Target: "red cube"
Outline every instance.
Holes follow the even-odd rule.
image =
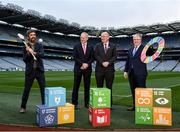
[[[94,125],[94,127],[101,126],[109,126],[110,124],[110,108],[95,108],[89,107],[89,120],[93,127]]]

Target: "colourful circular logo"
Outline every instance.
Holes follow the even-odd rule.
[[[156,37],[152,39],[146,44],[146,45],[143,50],[141,54],[141,61],[144,63],[149,63],[153,61],[159,56],[163,49],[165,44],[165,40],[161,37]],[[154,43],[158,43],[158,48],[156,52],[151,56],[146,56],[146,53],[148,49],[151,45],[156,44]]]

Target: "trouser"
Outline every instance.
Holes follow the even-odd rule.
[[[133,101],[133,107],[135,107],[135,90],[137,87],[146,88],[146,77],[148,76],[144,75],[139,75],[135,74],[133,70],[130,71],[132,72],[130,72],[128,77],[131,90]]]
[[[98,88],[102,88],[104,84],[104,79],[106,83],[106,87],[110,89],[111,93],[111,107],[113,103],[112,91],[112,87],[114,78],[114,72],[110,71],[106,71],[104,72],[95,72],[96,81],[97,85]]]
[[[33,84],[34,80],[35,79],[36,79],[38,83],[40,88],[41,98],[42,104],[44,104],[44,99],[45,101],[44,97],[45,85],[45,79],[44,72],[38,70],[34,70],[30,73],[25,75],[25,85],[22,97],[22,101],[21,106],[22,108],[26,108],[27,101],[29,97],[30,90]]]
[[[91,76],[91,72],[93,71],[81,71],[77,72],[74,72],[74,82],[72,96],[72,105],[73,103],[76,107],[78,104],[78,94],[81,81],[83,75],[84,87],[84,102],[85,100],[84,105],[86,105],[84,106],[89,105],[89,94],[90,88]]]

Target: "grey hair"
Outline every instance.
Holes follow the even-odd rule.
[[[88,38],[89,36],[87,32],[86,32],[82,32],[80,36],[82,36],[82,34],[85,34]]]
[[[142,34],[138,33],[137,33],[133,35],[133,39],[138,36],[139,37],[142,39]]]

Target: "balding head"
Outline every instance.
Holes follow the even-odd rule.
[[[109,40],[110,36],[108,32],[102,32],[101,35],[101,39],[102,43],[106,43],[110,41]]]

